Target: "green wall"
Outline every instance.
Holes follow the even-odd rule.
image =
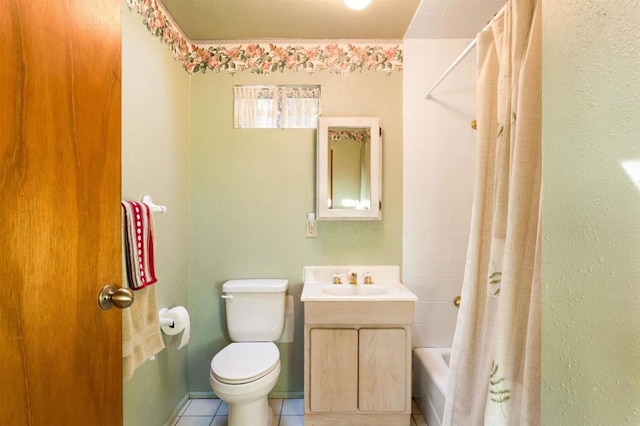
[[[189,78],[167,49],[146,30],[139,15],[132,13],[123,3],[122,24],[122,199],[138,200],[147,193],[158,204],[166,205],[168,210],[164,215],[155,215],[156,245],[157,299],[159,308],[187,304],[187,253],[188,249],[187,208],[189,129]],[[157,355],[155,360],[149,360],[136,370],[132,379],[124,383],[124,425],[163,425],[188,394],[187,375],[187,349],[177,350],[178,339],[164,336],[166,348]]]
[[[578,2],[546,1],[543,8],[543,145],[543,280],[542,425],[559,425],[640,425],[640,188],[634,184],[621,166],[622,161],[640,161],[640,8],[636,0]]]
[[[211,395],[208,379],[210,358],[227,343],[220,287],[226,279],[248,277],[288,277],[296,303],[296,332],[294,344],[281,344],[283,371],[275,394],[297,396],[302,392],[302,307],[300,301],[302,266],[316,264],[400,264],[402,221],[402,76],[366,73],[349,75],[277,73],[271,76],[207,74],[188,77],[161,42],[151,37],[137,16],[123,6],[123,198],[137,199],[147,192],[170,210],[157,220],[159,263],[159,306],[188,305],[192,318],[192,338],[188,348],[189,361],[187,386],[187,350],[175,351],[175,341],[164,338],[170,349],[162,351],[155,361],[146,362],[124,386],[125,425],[163,424],[187,393]],[[640,193],[620,166],[621,160],[640,160],[640,99],[639,10],[634,0],[543,3],[543,136],[544,140],[543,269],[543,425],[640,424],[637,403],[640,399],[640,317],[637,313],[640,275]],[[382,117],[384,162],[383,179],[384,218],[382,222],[320,222],[317,239],[307,239],[304,234],[304,216],[315,209],[315,130],[232,130],[232,85],[237,84],[298,84],[322,84],[322,115],[373,115]]]
[[[189,199],[189,307],[192,319],[192,336],[189,348],[189,388],[193,395],[210,396],[209,373],[211,357],[228,343],[223,306],[220,297],[222,283],[228,279],[264,277],[287,278],[290,283],[290,294],[294,295],[296,316],[294,343],[279,345],[283,370],[272,396],[302,396],[303,386],[302,306],[300,302],[302,268],[306,265],[356,264],[401,264],[402,236],[402,74],[358,73],[342,76],[321,72],[312,75],[288,72],[262,76],[243,71],[235,76],[223,74],[197,74],[191,78],[191,135]],[[316,131],[312,129],[233,129],[233,86],[241,84],[321,84],[321,109],[324,116],[381,116],[383,131],[383,220],[378,222],[318,222],[318,238],[308,239],[305,235],[305,213],[315,211]]]

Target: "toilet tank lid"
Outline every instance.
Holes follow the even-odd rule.
[[[284,292],[287,290],[288,280],[284,279],[237,279],[235,280],[231,280],[224,282],[222,290],[225,292]]]

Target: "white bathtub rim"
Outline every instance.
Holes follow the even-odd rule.
[[[414,353],[429,372],[433,381],[442,395],[447,395],[447,390],[449,367],[443,357],[451,354],[451,348],[415,348]]]

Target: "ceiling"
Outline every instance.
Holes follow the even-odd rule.
[[[391,40],[437,38],[473,38],[507,0],[373,0],[366,9],[359,11],[349,10],[341,0],[160,0],[188,38],[195,41],[216,40],[279,40],[283,39],[306,40]]]
[[[507,0],[422,0],[421,5],[406,33],[404,38],[411,39],[418,39],[433,38],[438,39],[473,38],[505,4]]]

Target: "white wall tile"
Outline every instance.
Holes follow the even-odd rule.
[[[426,256],[426,240],[424,234],[419,232],[405,232],[403,235],[403,252],[408,256]]]
[[[451,346],[458,310],[452,304],[453,297],[460,294],[465,265],[473,195],[473,166],[476,134],[471,128],[471,122],[475,117],[475,59],[473,53],[464,59],[443,82],[434,94],[435,100],[425,100],[424,93],[468,44],[469,40],[405,40],[404,45],[404,151],[404,190],[403,282],[419,297],[416,305],[413,346]]]
[[[471,164],[471,153],[472,155],[471,142],[469,141],[465,141],[461,142],[455,141],[451,142],[450,155],[449,159],[451,164],[456,163]]]
[[[449,279],[463,279],[466,260],[466,255],[461,256],[449,256]]]
[[[424,163],[419,163],[405,163],[403,166],[403,177],[405,186],[420,186],[424,184],[429,181],[428,177],[429,175],[428,171],[430,167],[426,167]]]
[[[450,190],[448,186],[430,187],[424,187],[424,199],[423,199],[420,207],[427,209],[431,208],[446,209],[450,208]]]
[[[447,256],[425,256],[425,270],[424,277],[430,280],[447,279],[450,275],[450,258]]]
[[[452,232],[447,234],[448,240],[448,254],[451,256],[466,256],[467,250],[468,248],[469,234],[465,232],[459,233]]]
[[[449,203],[452,209],[461,209],[466,210],[470,212],[472,207],[473,197],[473,186],[461,186],[453,185],[449,187]],[[470,215],[469,218],[470,221]]]
[[[459,104],[457,109],[452,111],[450,120],[451,124],[455,130],[457,140],[470,142],[475,140],[475,133],[471,126],[471,122],[476,119],[475,114],[472,112],[467,110],[466,107],[469,102],[470,97],[469,96],[471,89],[466,87],[460,90],[463,95],[464,93],[464,101]],[[465,79],[473,79],[474,75],[468,75],[462,78]]]
[[[423,166],[425,173],[424,182],[426,182],[427,186],[448,186],[450,183],[450,177],[449,168],[450,168],[447,164],[439,163],[431,164],[427,166]]]
[[[451,162],[448,167],[450,185],[455,186],[459,186],[466,187],[472,189],[473,181],[473,169],[469,163],[459,163]],[[468,204],[470,208],[471,206],[472,198],[471,194],[465,194],[466,199],[465,200]]]
[[[461,294],[462,280],[453,280],[449,279],[435,280],[429,280],[422,278],[409,278],[404,281],[404,283],[411,291],[415,293],[419,300],[424,301],[452,301],[454,297]]]
[[[452,301],[428,302],[417,301],[415,305],[414,314],[414,323],[419,324],[442,325],[454,325],[456,321],[458,309],[453,305]]]
[[[430,256],[436,256],[449,255],[451,252],[451,235],[449,232],[445,232],[445,230],[441,230],[441,232],[433,232],[425,233],[423,237],[425,241],[425,255]]]
[[[470,228],[470,224],[471,212],[469,209],[450,209],[450,230],[453,232],[469,232]]]
[[[440,115],[436,116],[432,115],[427,117],[427,120],[425,120],[426,127],[425,131],[428,132],[428,136],[430,140],[446,141],[450,140],[455,133],[455,129],[451,122],[450,117]]]
[[[425,212],[425,218],[426,223],[425,232],[449,232],[450,226],[450,219],[449,210],[445,209],[427,209]]]
[[[424,233],[426,230],[425,209],[409,208],[406,205],[406,199],[405,202],[405,208],[403,212],[403,224],[405,233]],[[405,199],[407,196],[405,191],[405,193]]]
[[[428,302],[417,301],[414,306],[414,315],[413,324],[426,324],[428,316]]]
[[[403,193],[404,195],[403,203],[405,209],[426,209],[429,205],[427,202],[427,196],[433,191],[425,186],[405,186]]]
[[[448,162],[450,146],[446,141],[435,140],[430,138],[427,143],[425,155],[425,162],[427,165],[432,164],[442,164],[446,165]]]
[[[404,164],[410,164],[414,163],[423,164],[427,157],[427,147],[423,140],[419,139],[418,140],[412,139],[407,138],[405,133],[403,144],[403,160]]]
[[[424,94],[419,90],[407,92],[403,100],[404,106],[403,113],[405,113],[407,117],[422,117],[427,112],[427,108],[424,102]],[[411,124],[410,127],[415,127],[415,125]]]
[[[403,255],[403,279],[407,280],[412,279],[424,279],[426,274],[426,265],[424,256],[415,256]]]
[[[451,347],[454,333],[455,331],[455,325],[440,325],[418,324],[413,324],[412,329],[412,347]]]

